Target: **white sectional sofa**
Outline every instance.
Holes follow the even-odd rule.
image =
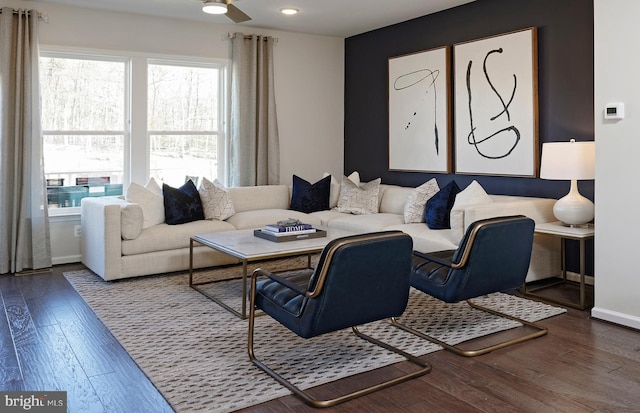
[[[381,184],[379,191],[379,212],[374,214],[356,215],[338,212],[334,209],[315,212],[308,214],[289,210],[290,190],[286,185],[228,188],[236,214],[224,220],[201,220],[177,225],[157,224],[145,229],[131,231],[143,218],[142,211],[138,205],[117,197],[86,198],[82,200],[82,263],[105,280],[113,280],[131,277],[185,270],[189,269],[189,241],[192,234],[253,228],[261,228],[265,225],[287,218],[296,218],[316,226],[323,226],[362,231],[401,230],[413,237],[415,251],[430,252],[457,248],[452,229],[431,230],[425,223],[404,223],[404,205],[414,188]],[[492,202],[464,206],[462,227],[456,230],[461,234],[470,223],[480,219],[498,216],[522,214],[534,219],[538,223],[555,221],[552,210],[555,199],[498,195],[490,195]],[[527,282],[556,274],[559,265],[559,247],[557,239],[536,235]],[[195,246],[194,251],[194,269],[234,263],[235,259],[202,246]]]

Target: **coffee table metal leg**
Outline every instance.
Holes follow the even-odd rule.
[[[194,243],[193,239],[190,239],[189,256],[189,286],[193,286],[193,243]]]
[[[194,242],[198,242],[191,239],[189,249],[189,286],[203,295],[213,301],[241,319],[247,319],[246,304],[246,296],[247,298],[246,290],[247,268],[247,261],[243,259],[243,273],[242,277],[243,287],[242,314],[216,297],[212,294],[201,288],[200,286],[212,284],[220,281],[193,282],[193,254]]]
[[[248,262],[245,258],[243,261],[243,270],[242,281],[243,285],[242,300],[242,314],[241,318],[246,320],[247,316],[247,312],[246,310],[247,304],[247,282]]]

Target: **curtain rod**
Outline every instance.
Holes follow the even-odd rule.
[[[43,22],[48,23],[49,20],[48,15],[44,12],[37,12],[37,15],[38,19],[42,20]],[[14,15],[27,12],[29,11],[19,10],[13,9],[13,13]],[[0,14],[2,14],[2,10],[0,7]]]
[[[230,33],[230,31],[227,35],[228,39],[232,39],[235,38],[235,33]],[[254,35],[244,35],[244,39],[248,40],[252,39]],[[278,43],[278,38],[273,37],[275,38],[273,38],[274,43]],[[267,39],[265,38],[262,40],[266,41]]]

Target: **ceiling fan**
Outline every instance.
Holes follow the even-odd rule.
[[[238,8],[232,4],[235,1],[231,0],[202,0],[202,8],[203,12],[211,14],[225,14],[229,18],[236,23],[240,23],[250,20],[252,19]]]

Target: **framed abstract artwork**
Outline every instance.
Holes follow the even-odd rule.
[[[528,28],[522,30],[454,45],[454,59],[455,173],[460,174],[471,174],[534,177],[538,176],[538,106],[537,83],[537,28]]]
[[[451,159],[450,70],[450,46],[433,49],[390,58],[388,60],[389,133],[389,170],[434,172],[447,173],[452,171]]]

